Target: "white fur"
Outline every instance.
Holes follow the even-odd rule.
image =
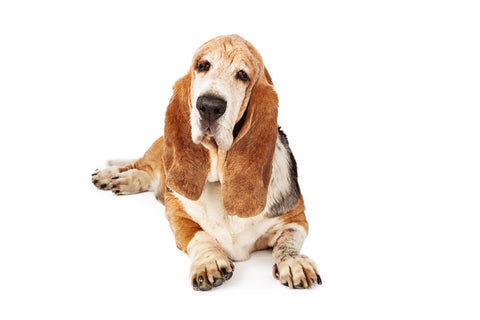
[[[208,250],[217,246],[217,244],[213,238],[206,232],[197,232],[194,236],[189,243],[187,250],[189,257],[193,260],[198,260],[204,255],[204,251]],[[202,261],[200,262],[204,263],[207,261]]]
[[[203,59],[210,61],[211,66],[208,72],[197,72],[192,84],[192,93],[191,100],[193,105],[190,117],[192,129],[192,140],[196,143],[200,143],[206,133],[200,126],[200,115],[196,107],[197,99],[201,96],[207,94],[213,94],[222,98],[227,102],[226,111],[216,122],[215,126],[211,128],[213,136],[218,146],[224,150],[228,150],[231,146],[233,142],[233,137],[232,133],[244,100],[247,84],[235,78],[238,71],[243,69],[248,75],[249,70],[244,62],[235,60],[231,62],[216,53],[212,52]]]
[[[211,151],[210,162],[210,168],[209,173],[207,177],[207,181],[210,182],[215,182],[220,181],[220,176],[218,170],[218,157],[212,152]]]
[[[281,142],[280,138],[277,136],[276,147],[273,158],[272,167],[272,173],[267,196],[267,201],[266,208],[270,208],[273,203],[278,200],[281,195],[287,194],[290,188],[290,175],[289,171],[290,165],[290,159],[289,154],[285,146]]]
[[[221,192],[221,184],[218,182],[207,182],[199,200],[193,201],[177,194],[175,196],[180,199],[186,211],[191,217],[196,222],[209,234],[216,239],[221,246],[226,252],[229,257],[235,260],[246,260],[254,249],[256,241],[279,222],[278,218],[274,218],[268,217],[268,209],[270,204],[282,193],[287,191],[289,183],[288,181],[289,159],[287,151],[278,138],[274,155],[272,174],[270,182],[266,208],[264,212],[256,216],[248,218],[240,218],[228,215],[224,210]]]
[[[213,183],[207,182],[203,193],[201,197],[198,201],[191,201],[179,195],[176,195],[182,202],[187,212],[192,218],[196,222],[201,226],[203,230],[214,237],[225,251],[229,257],[235,260],[243,260],[247,259],[254,248],[256,240],[275,224],[275,219],[265,219],[264,214],[249,218],[239,218],[235,216],[229,216],[225,211],[223,207],[221,193],[221,185],[217,182]]]

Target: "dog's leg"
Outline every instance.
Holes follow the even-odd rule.
[[[214,238],[204,231],[198,231],[190,242],[187,248],[187,252],[192,261],[190,272],[190,278],[194,289],[205,290],[209,290],[213,287],[221,285],[224,281],[228,280],[232,277],[234,269],[234,265]]]
[[[273,268],[273,274],[275,278],[279,280],[282,284],[291,288],[308,288],[315,284],[321,284],[321,279],[317,271],[315,263],[306,256],[300,254],[300,250],[306,235],[306,231],[304,227],[296,223],[292,223],[285,226],[276,233],[277,236],[273,246],[273,255],[275,259],[275,264]]]
[[[178,248],[188,254],[192,261],[190,272],[190,279],[193,289],[198,290],[205,291],[218,286],[232,277],[234,269],[234,265],[216,240],[202,229],[188,214],[184,209],[182,204],[171,192],[166,192],[165,197],[165,204],[167,217],[175,237],[176,243]]]
[[[139,192],[152,191],[156,192],[157,199],[163,203],[165,190],[163,164],[162,158],[163,150],[163,137],[159,137],[147,151],[141,159],[128,161],[121,160],[108,161],[109,166],[100,170],[97,169],[92,175],[92,182],[98,188],[104,190],[110,190],[118,195],[134,194]]]
[[[134,165],[130,165],[123,167],[112,166],[99,170],[97,169],[92,175],[92,183],[98,188],[104,190],[110,190],[116,194],[120,195],[133,194],[151,190],[152,182],[150,175],[146,172],[132,167]]]
[[[109,190],[118,195],[134,194],[151,190],[152,180],[148,173],[144,171],[136,169],[133,169],[122,171],[122,168],[114,167],[109,167],[95,172],[92,178],[94,184],[99,188],[103,190]]]

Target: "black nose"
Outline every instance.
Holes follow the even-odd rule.
[[[219,97],[211,95],[202,95],[197,100],[196,107],[201,115],[202,119],[206,120],[210,123],[218,119],[222,115],[225,113],[226,107],[227,102],[223,99]]]

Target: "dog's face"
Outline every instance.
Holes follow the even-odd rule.
[[[225,151],[229,150],[233,142],[235,125],[242,117],[248,104],[251,91],[257,80],[261,63],[258,53],[241,38],[229,36],[216,38],[206,43],[198,49],[193,59],[191,91],[191,110],[190,119],[192,131],[192,138],[195,143],[214,144]]]

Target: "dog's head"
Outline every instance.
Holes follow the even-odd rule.
[[[265,77],[265,81],[271,81],[265,70],[261,57],[255,48],[239,36],[220,36],[209,41],[200,47],[194,55],[191,71],[192,80],[191,85],[191,94],[192,108],[190,116],[192,131],[192,139],[196,144],[206,140],[214,142],[224,151],[228,151],[232,145],[235,136],[234,127],[241,119],[250,100],[251,93],[260,77]]]
[[[201,196],[210,168],[209,148],[227,154],[223,169],[222,192],[224,207],[228,213],[243,216],[250,216],[260,213],[265,206],[272,167],[272,162],[278,130],[277,123],[277,113],[278,99],[270,77],[257,50],[248,42],[238,35],[217,37],[203,44],[195,53],[192,65],[187,75],[178,81],[174,87],[174,92],[167,111],[165,123],[165,149],[163,157],[165,166],[167,187],[192,200],[196,200]]]

